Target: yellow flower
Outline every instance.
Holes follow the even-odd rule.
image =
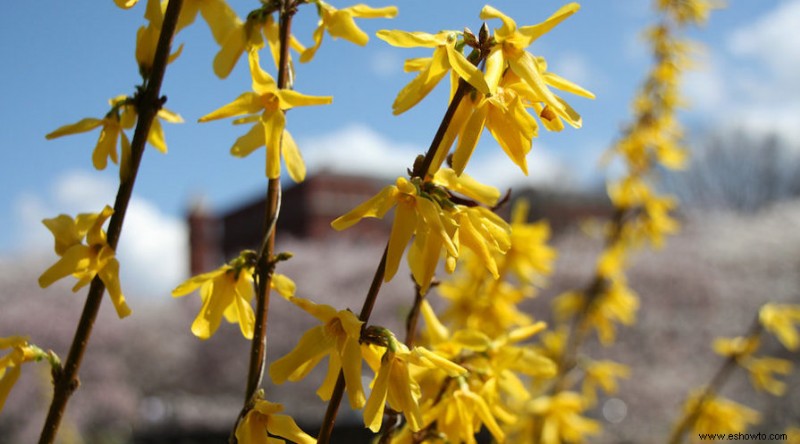
[[[449,376],[463,375],[467,373],[466,369],[422,347],[415,347],[412,352],[402,343],[396,342],[395,338],[389,338],[390,346],[382,356],[380,366],[373,382],[371,394],[365,405],[363,414],[365,425],[374,432],[378,432],[382,424],[383,414],[386,402],[394,410],[403,413],[410,428],[414,431],[419,431],[423,422],[419,406],[420,390],[418,382],[411,376],[410,365],[442,370]]]
[[[738,360],[749,357],[751,355],[756,352],[760,344],[757,337],[743,337],[725,338],[721,337],[715,339],[712,346],[716,353],[724,357],[733,357]]]
[[[397,14],[397,8],[393,6],[378,8],[373,8],[363,4],[359,4],[341,9],[337,9],[322,0],[316,2],[320,19],[313,35],[314,45],[302,52],[300,60],[303,63],[309,62],[314,56],[322,42],[325,29],[334,39],[341,38],[364,47],[370,38],[355,23],[354,18],[394,18]]]
[[[223,118],[245,115],[245,117],[234,120],[233,124],[256,123],[245,135],[238,138],[231,149],[231,154],[238,157],[245,157],[261,146],[266,146],[266,174],[269,179],[276,179],[280,177],[280,161],[282,156],[290,176],[297,183],[305,178],[305,166],[299,151],[292,137],[285,129],[286,121],[284,111],[299,106],[304,106],[328,104],[332,102],[332,98],[328,96],[309,96],[285,89],[279,89],[272,78],[260,68],[257,51],[251,51],[249,55],[253,92],[244,93],[232,102],[200,118],[200,123]]]
[[[321,399],[327,400],[331,397],[339,372],[343,372],[350,404],[353,409],[361,408],[364,404],[365,398],[361,382],[362,355],[359,342],[363,323],[349,310],[337,310],[331,306],[318,304],[302,298],[292,297],[289,300],[322,322],[323,324],[308,330],[300,339],[296,347],[286,355],[276,361],[270,366],[269,373],[274,383],[281,384],[288,380],[293,382],[303,379],[325,356],[329,357],[328,371],[324,382],[317,392]]]
[[[758,423],[760,419],[758,412],[745,406],[721,397],[712,396],[703,402],[693,427],[694,433],[717,433],[721,432],[730,433],[741,433],[746,431],[749,425]],[[684,408],[685,413],[696,411],[700,396],[699,394],[693,394],[687,401]]]
[[[119,263],[115,257],[115,251],[107,244],[106,233],[101,227],[114,211],[107,205],[101,213],[88,213],[80,214],[74,219],[66,215],[60,215],[55,218],[43,220],[43,224],[51,231],[55,239],[55,251],[61,258],[40,276],[38,282],[43,289],[57,281],[72,274],[78,281],[73,288],[73,293],[88,284],[97,276],[103,281],[119,317],[124,318],[131,313],[120,287],[119,274]]]
[[[529,402],[527,409],[533,415],[542,419],[541,444],[559,444],[563,442],[582,442],[587,435],[600,433],[601,428],[598,422],[584,417],[580,414],[587,408],[586,402],[581,396],[574,392],[562,392],[554,396],[544,396],[533,400]]]
[[[439,258],[443,244],[450,256],[458,258],[458,250],[447,228],[455,228],[451,219],[445,215],[439,203],[428,193],[424,193],[418,180],[410,181],[400,176],[394,185],[387,186],[378,194],[332,222],[332,228],[343,231],[366,217],[382,218],[392,207],[396,207],[388,248],[386,266],[385,281],[389,281],[396,273],[405,248],[416,232],[416,236],[412,249],[415,259],[410,258],[413,253],[409,252],[409,262],[418,284],[427,289]]]
[[[249,410],[236,429],[235,436],[240,444],[266,444],[285,443],[284,439],[300,444],[315,444],[317,440],[303,432],[289,415],[276,414],[284,410],[282,405],[264,400],[257,400],[253,408]]]
[[[255,317],[251,304],[254,293],[253,284],[253,277],[255,257],[253,251],[243,251],[237,258],[213,271],[192,277],[175,288],[172,293],[173,297],[185,296],[199,289],[202,301],[202,307],[191,327],[192,332],[200,339],[208,339],[217,331],[223,317],[230,323],[238,323],[244,338],[253,339]],[[296,286],[287,276],[274,273],[269,285],[284,297],[293,296]]]
[[[458,75],[479,91],[485,94],[489,94],[489,87],[482,72],[471,63],[456,47],[460,31],[443,31],[436,34],[430,34],[422,32],[409,32],[397,30],[383,30],[378,32],[377,36],[393,46],[406,48],[415,47],[435,48],[433,56],[421,64],[418,59],[414,68],[420,72],[412,81],[401,90],[393,104],[393,114],[398,115],[408,110],[425,97],[451,69]]]
[[[592,361],[584,368],[585,374],[584,381],[582,387],[582,393],[588,404],[593,405],[597,402],[596,392],[598,387],[602,388],[606,394],[612,394],[616,393],[618,388],[617,379],[630,377],[630,367],[610,360],[603,361]]]
[[[103,119],[85,118],[76,123],[63,126],[46,135],[46,139],[50,140],[67,135],[82,133],[101,127],[100,135],[93,152],[92,159],[94,167],[99,170],[105,169],[109,157],[114,164],[118,163],[117,140],[121,140],[122,152],[122,165],[120,169],[120,174],[123,178],[128,168],[128,160],[130,156],[130,141],[124,131],[133,127],[136,123],[137,115],[133,100],[123,95],[120,95],[108,101],[112,108]],[[159,118],[171,123],[183,123],[182,117],[162,107],[157,114],[157,118],[153,120],[148,136],[148,142],[162,153],[167,153],[167,148],[162,127]]]
[[[447,442],[458,442],[475,443],[475,436],[480,430],[482,424],[486,426],[489,431],[497,442],[504,442],[505,434],[492,413],[490,406],[484,398],[471,390],[467,384],[461,383],[459,387],[428,411],[423,414],[425,425],[436,422],[436,430],[447,438]]]
[[[555,315],[560,320],[566,320],[582,310],[587,310],[586,303],[590,304],[583,322],[587,328],[594,328],[602,345],[610,345],[615,339],[615,323],[630,325],[634,323],[639,304],[639,300],[637,296],[626,284],[623,276],[607,281],[607,282],[592,301],[587,301],[586,295],[580,292],[573,291],[564,293],[558,296],[553,302]]]
[[[760,390],[766,391],[775,396],[781,396],[785,391],[786,387],[785,383],[774,378],[773,374],[787,375],[791,373],[792,367],[791,362],[783,359],[767,357],[761,358],[751,358],[746,360],[742,365],[748,372],[753,386]]]
[[[500,19],[503,24],[500,28],[496,29],[494,37],[497,44],[486,58],[486,79],[494,93],[507,67],[529,86],[538,99],[542,103],[557,115],[570,120],[568,109],[563,101],[557,98],[548,88],[548,84],[589,98],[594,98],[593,94],[554,74],[544,74],[543,70],[536,58],[524,49],[529,46],[538,38],[549,31],[578,10],[580,6],[576,3],[571,3],[562,7],[546,20],[536,25],[518,27],[513,20],[498,10],[488,5],[481,10],[480,18],[484,20],[494,18]]]
[[[29,344],[26,337],[16,336],[0,338],[0,350],[7,349],[11,350],[4,356],[0,357],[0,412],[2,412],[5,402],[10,392],[21,373],[21,365],[26,362],[37,361],[45,357],[45,352],[35,346]]]
[[[213,62],[214,73],[221,78],[226,78],[233,69],[241,56],[245,51],[249,52],[263,48],[265,38],[276,66],[279,64],[280,54],[279,26],[273,18],[270,4],[265,4],[260,8],[251,12],[244,23],[237,19],[228,33],[226,38],[220,43],[221,47]],[[289,47],[301,54],[306,48],[290,33],[289,40]],[[292,60],[290,55],[288,62],[290,84],[294,72]]]
[[[541,283],[544,277],[552,273],[553,263],[557,255],[556,251],[546,244],[550,237],[550,227],[546,222],[528,223],[527,219],[529,210],[529,203],[523,199],[518,199],[514,204],[512,211],[510,247],[505,254],[505,264],[519,281],[525,284],[530,285]]]
[[[681,24],[693,23],[696,24],[702,24],[707,21],[712,9],[723,7],[724,3],[720,1],[710,0],[658,0],[658,8],[669,13],[675,21]]]
[[[184,0],[178,20],[176,33],[194,22],[198,13],[202,15],[208,26],[216,43],[222,45],[231,32],[233,32],[237,25],[241,25],[241,21],[225,0]]]
[[[762,307],[759,313],[760,322],[765,329],[771,333],[788,349],[792,351],[796,351],[800,343],[800,336],[797,331],[797,324],[800,324],[800,305],[780,304],[768,303]]]

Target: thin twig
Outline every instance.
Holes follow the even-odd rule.
[[[168,60],[172,38],[175,32],[178,17],[184,0],[171,0],[167,6],[150,74],[136,104],[138,119],[131,145],[130,171],[120,183],[114,206],[114,212],[110,219],[107,234],[107,244],[115,251],[121,234],[123,223],[135,182],[152,122],[165,99],[160,98],[160,91]],[[99,277],[95,277],[91,283],[83,311],[66,361],[62,370],[54,381],[54,396],[39,439],[39,444],[50,444],[54,442],[69,399],[79,385],[78,373],[99,309],[106,286]]]

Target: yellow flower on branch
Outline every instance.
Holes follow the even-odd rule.
[[[325,29],[334,39],[341,38],[361,46],[365,46],[369,39],[368,35],[356,25],[354,18],[394,18],[397,14],[397,8],[393,6],[378,8],[373,8],[363,4],[359,4],[344,8],[338,9],[321,0],[316,0],[320,20],[313,34],[314,45],[303,51],[299,60],[303,63],[311,61],[322,42]]]
[[[763,357],[759,358],[751,358],[746,360],[742,365],[747,370],[753,385],[757,389],[766,391],[775,396],[780,396],[784,394],[786,387],[785,383],[774,378],[774,374],[787,375],[791,373],[792,365],[788,360],[770,357]]]
[[[281,170],[280,161],[282,156],[290,177],[296,182],[301,182],[305,177],[305,165],[294,140],[285,128],[286,122],[284,111],[299,106],[321,105],[332,103],[332,98],[328,96],[310,96],[286,89],[279,89],[271,76],[262,70],[259,64],[259,57],[257,51],[250,51],[249,56],[253,92],[244,93],[232,102],[200,118],[200,122],[244,115],[244,117],[234,120],[234,124],[255,123],[247,133],[237,139],[231,149],[231,154],[238,157],[245,157],[261,146],[266,146],[266,176],[271,179],[279,179]]]
[[[744,433],[750,425],[760,422],[760,416],[758,412],[745,406],[724,398],[712,395],[704,401],[700,407],[693,429],[695,433],[713,433],[719,431],[725,431],[725,433]],[[693,394],[685,403],[684,409],[686,413],[697,411],[697,404],[701,399],[699,394]]]
[[[293,419],[287,415],[277,414],[283,411],[283,405],[263,400],[256,400],[254,406],[247,413],[238,425],[235,432],[236,439],[242,444],[266,444],[285,443],[284,439],[300,444],[313,444],[318,441],[302,431]]]
[[[606,394],[613,394],[617,392],[618,386],[617,380],[621,378],[626,378],[630,376],[630,367],[610,360],[604,360],[602,361],[593,361],[586,365],[584,381],[582,387],[582,394],[588,405],[594,405],[597,401],[597,387],[601,388]]]
[[[397,30],[383,30],[378,32],[377,36],[393,46],[406,48],[417,47],[435,48],[432,58],[426,59],[416,59],[414,69],[420,72],[412,81],[401,90],[393,104],[393,114],[398,115],[406,111],[415,105],[425,97],[451,69],[458,75],[479,91],[485,94],[489,94],[489,87],[482,72],[470,62],[456,46],[459,42],[459,37],[462,33],[455,31],[443,31],[436,34],[430,34],[422,32],[409,32]]]
[[[0,350],[11,349],[5,356],[0,357],[0,413],[13,386],[20,376],[22,364],[32,361],[38,361],[45,358],[47,354],[39,348],[33,345],[29,344],[26,337],[16,336],[0,338]]]
[[[468,373],[466,369],[433,352],[422,347],[415,347],[411,351],[403,344],[390,337],[388,347],[382,357],[375,377],[373,381],[370,396],[365,405],[363,414],[365,425],[374,432],[378,432],[381,427],[386,402],[393,410],[403,413],[409,426],[412,431],[419,431],[423,423],[419,404],[420,392],[420,385],[412,376],[411,365],[431,369],[439,369],[449,376],[462,376]]]
[[[527,411],[542,420],[541,444],[559,444],[563,442],[582,442],[585,436],[600,433],[601,425],[596,421],[585,417],[581,414],[587,407],[586,400],[577,393],[566,391],[553,396],[543,396],[530,401],[527,406]]]
[[[800,345],[800,335],[798,335],[797,326],[800,325],[800,305],[788,304],[780,304],[768,303],[761,308],[759,312],[759,319],[761,324],[766,330],[774,335],[788,350],[795,351]]]
[[[131,154],[130,141],[124,130],[133,128],[136,123],[137,115],[134,99],[121,95],[110,100],[111,109],[102,119],[90,118],[83,119],[76,123],[63,126],[44,136],[49,140],[64,136],[87,132],[97,128],[101,128],[100,136],[92,154],[92,159],[94,167],[99,170],[105,169],[109,158],[115,165],[119,161],[117,145],[119,139],[122,149],[122,161],[119,175],[124,178],[128,168],[128,160]],[[157,112],[156,118],[152,122],[147,141],[158,150],[163,153],[167,153],[167,147],[163,130],[159,120],[163,120],[172,123],[183,123],[181,116],[163,108]]]
[[[287,381],[300,381],[326,356],[330,357],[327,375],[322,385],[317,392],[321,399],[327,400],[331,397],[339,372],[343,371],[350,404],[353,409],[361,408],[364,404],[365,398],[361,381],[362,356],[359,342],[361,335],[361,328],[363,324],[356,315],[347,310],[337,310],[329,305],[317,304],[311,301],[296,297],[289,297],[290,301],[324,323],[309,330],[300,338],[296,347],[286,355],[276,361],[270,366],[269,373],[274,383],[281,384]]]
[[[119,317],[124,318],[131,313],[121,289],[119,278],[119,263],[116,258],[114,250],[107,244],[105,231],[101,228],[105,222],[113,214],[113,209],[107,205],[100,213],[88,213],[80,214],[75,218],[65,215],[43,220],[43,224],[51,231],[55,239],[55,251],[61,258],[40,276],[38,282],[42,288],[48,287],[56,281],[71,275],[79,280],[72,290],[76,291],[88,284],[97,276],[103,281]]]
[[[557,115],[569,118],[566,106],[548,89],[547,84],[590,98],[594,98],[593,94],[553,74],[545,75],[536,57],[524,50],[537,39],[576,12],[581,7],[576,3],[569,3],[561,8],[545,21],[536,25],[517,27],[516,22],[498,10],[488,5],[482,9],[480,16],[483,20],[495,18],[501,20],[503,25],[495,31],[494,37],[497,44],[491,51],[486,60],[486,78],[493,93],[499,83],[507,67],[530,87],[541,102],[548,107]]]
[[[424,193],[418,180],[410,181],[400,176],[394,185],[387,186],[378,194],[332,222],[332,227],[337,230],[344,230],[355,224],[365,217],[373,217],[382,218],[391,208],[395,207],[395,215],[388,246],[385,278],[387,282],[395,275],[404,251],[409,242],[416,232],[415,246],[423,261],[416,262],[419,266],[412,266],[412,270],[416,269],[415,277],[428,274],[431,261],[435,269],[443,245],[451,256],[458,257],[457,248],[447,227],[454,225],[429,193]],[[426,288],[430,283],[418,280],[418,284]]]

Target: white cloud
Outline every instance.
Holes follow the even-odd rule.
[[[403,66],[403,62],[396,52],[385,50],[378,50],[373,53],[370,62],[370,68],[375,75],[383,77],[387,77],[402,72],[401,67]]]
[[[352,124],[330,134],[301,140],[303,155],[310,172],[322,170],[330,170],[338,172],[363,174],[380,177],[395,177],[399,174],[403,174],[404,168],[411,167],[414,159],[421,152],[419,148],[412,145],[395,142],[366,126],[358,124]]]
[[[773,74],[792,82],[793,90],[796,90],[796,81],[800,74],[800,54],[797,50],[800,45],[800,32],[798,32],[798,23],[800,23],[800,0],[781,2],[776,8],[757,19],[747,26],[735,32],[728,40],[728,46],[732,53],[738,56],[755,58],[769,65]]]
[[[185,276],[188,265],[188,236],[185,222],[162,212],[150,202],[134,195],[130,202],[117,251],[121,264],[121,278],[124,290],[128,288],[138,293],[152,296],[168,294]],[[19,247],[29,251],[41,251],[52,244],[52,236],[41,223],[42,219],[64,214],[74,215],[78,213],[99,211],[106,204],[113,205],[117,185],[110,179],[81,171],[75,171],[64,174],[56,179],[47,195],[42,196],[26,193],[17,196],[15,208],[18,232],[22,233]]]

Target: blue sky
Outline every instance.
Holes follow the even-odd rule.
[[[107,0],[91,2],[17,2],[0,16],[0,56],[5,64],[0,74],[0,190],[0,258],[26,254],[52,255],[50,235],[39,220],[62,213],[96,211],[114,199],[117,170],[113,165],[103,172],[93,170],[90,157],[98,132],[46,141],[44,134],[85,117],[101,117],[108,110],[107,99],[120,94],[130,94],[139,80],[134,55],[135,31],[143,22],[143,3],[125,12]],[[212,210],[223,210],[261,194],[265,185],[263,149],[242,160],[227,154],[232,141],[247,129],[225,121],[197,124],[196,119],[250,89],[245,62],[225,81],[214,78],[210,65],[216,49],[206,25],[200,20],[177,37],[176,42],[186,44],[182,54],[169,68],[162,92],[169,98],[166,107],[184,116],[185,125],[164,125],[170,152],[165,156],[150,148],[146,151],[119,254],[129,258],[129,276],[143,275],[158,262],[157,276],[147,274],[157,288],[173,286],[183,275],[185,264],[185,227],[181,221],[190,202],[201,196]],[[529,51],[547,58],[551,70],[593,91],[598,99],[566,98],[584,117],[584,128],[556,134],[543,133],[530,156],[531,176],[524,178],[485,134],[469,172],[495,185],[538,183],[574,184],[590,182],[600,176],[597,159],[626,121],[629,103],[650,61],[640,34],[653,20],[649,0],[584,1],[581,10],[534,44]],[[296,90],[309,94],[334,96],[333,105],[291,111],[288,127],[297,140],[311,171],[326,167],[400,175],[428,145],[447,104],[444,84],[419,105],[399,118],[390,113],[395,95],[413,76],[402,72],[403,59],[425,55],[425,51],[394,48],[373,37],[365,48],[327,37],[312,64],[297,64]],[[755,132],[775,131],[792,140],[800,140],[798,113],[800,106],[800,34],[795,29],[800,20],[800,0],[729,0],[727,8],[714,13],[709,24],[690,34],[706,46],[698,54],[697,70],[687,78],[685,92],[694,109],[683,114],[691,135],[741,126]],[[359,20],[359,25],[372,36],[379,28],[434,32],[443,29],[480,28],[479,14],[483,1],[394,2],[368,1],[371,6],[398,5],[400,13],[396,19]],[[507,1],[492,4],[523,25],[542,21],[564,3]],[[293,33],[308,45],[316,19],[313,8],[301,8]],[[230,0],[242,17],[257,2]],[[351,4],[332,0],[335,7]]]

